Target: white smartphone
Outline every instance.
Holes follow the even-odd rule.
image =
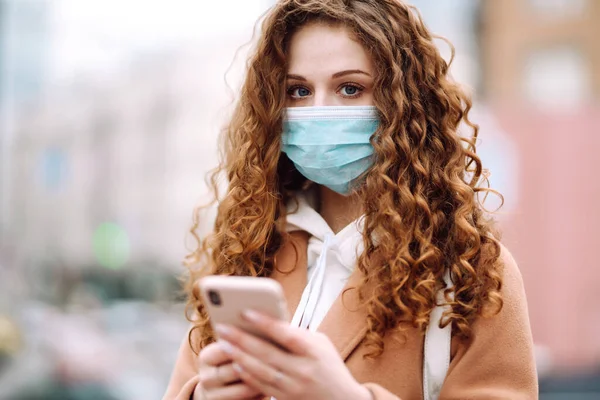
[[[242,312],[249,309],[258,311],[277,319],[288,320],[286,302],[281,285],[276,281],[269,278],[226,276],[208,276],[200,280],[199,287],[213,328],[218,324],[228,324],[244,330],[259,337],[266,338],[253,329],[249,323],[242,318]]]

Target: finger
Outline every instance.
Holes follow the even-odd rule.
[[[208,345],[201,350],[199,354],[199,358],[200,368],[203,365],[216,366],[230,362],[231,360],[230,356],[225,352],[223,350],[222,345],[221,347],[217,341]]]
[[[239,383],[231,385],[218,388],[210,389],[204,389],[204,395],[207,400],[235,400],[248,399],[261,398],[262,393],[244,383]]]
[[[306,339],[308,331],[291,326],[287,323],[270,317],[252,310],[246,310],[241,316],[250,323],[265,337],[292,353],[299,355],[307,355],[310,347]]]
[[[236,361],[233,365],[241,379],[244,383],[258,391],[267,395],[273,396],[277,398],[284,398],[286,394],[289,394],[297,384],[282,372],[277,370],[258,359],[239,350],[235,357]]]
[[[200,382],[201,382],[204,388],[209,389],[220,387],[239,381],[240,379],[238,372],[234,369],[232,363],[228,363],[220,366],[204,368],[199,371]]]
[[[279,347],[278,346],[246,332],[233,326],[222,325],[218,325],[216,329],[222,339],[221,344],[225,352],[229,353],[233,352],[232,345],[244,352],[253,356],[261,360],[275,369],[289,373],[291,368],[296,364],[295,360],[298,356],[289,353]],[[234,359],[234,355],[229,355]]]

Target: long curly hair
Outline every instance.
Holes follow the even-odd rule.
[[[449,76],[449,64],[442,57],[416,9],[398,0],[281,0],[266,14],[255,50],[248,63],[248,70],[239,101],[223,136],[221,165],[210,174],[210,182],[219,205],[213,231],[202,240],[196,232],[199,225],[201,206],[195,210],[192,232],[198,246],[185,260],[190,272],[187,282],[188,316],[195,326],[190,333],[190,345],[196,350],[215,340],[202,300],[194,283],[202,276],[212,274],[269,277],[275,269],[275,256],[285,240],[286,205],[307,182],[281,150],[282,115],[286,104],[286,56],[291,36],[301,27],[309,23],[339,24],[347,27],[370,54],[375,64],[374,103],[379,112],[380,124],[371,141],[374,148],[374,161],[357,193],[362,202],[365,221],[363,234],[364,250],[356,263],[364,278],[358,288],[367,305],[367,344],[374,349],[368,355],[376,358],[384,349],[384,336],[392,330],[402,331],[404,323],[425,331],[436,302],[436,293],[445,287],[444,275],[449,272],[454,286],[446,289],[446,302],[451,308],[444,315],[441,325],[452,324],[454,334],[469,339],[474,318],[495,314],[502,308],[500,246],[491,220],[486,217],[478,195],[491,190],[483,184],[485,175],[475,149],[478,127],[467,118],[472,104],[468,95]],[[219,178],[224,171],[227,178],[227,192],[221,199],[218,194]],[[470,138],[458,133],[461,122],[472,129]],[[191,340],[195,330],[200,340]],[[375,288],[366,293],[366,284]]]

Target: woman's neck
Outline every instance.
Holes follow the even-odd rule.
[[[360,200],[357,196],[344,196],[339,194],[324,186],[319,186],[319,206],[318,211],[323,218],[335,234],[336,234],[349,224],[358,218],[362,213],[362,206]]]

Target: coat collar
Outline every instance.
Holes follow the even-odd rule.
[[[329,337],[344,361],[362,340],[367,332],[367,313],[366,306],[358,298],[358,286],[362,279],[362,275],[356,267],[344,288],[319,326],[318,331],[323,333]],[[282,285],[288,305],[290,320],[298,304],[307,281],[307,265],[306,258],[309,235],[303,231],[296,231],[290,233],[286,241],[276,256],[275,265],[276,269],[271,277],[276,280]]]

